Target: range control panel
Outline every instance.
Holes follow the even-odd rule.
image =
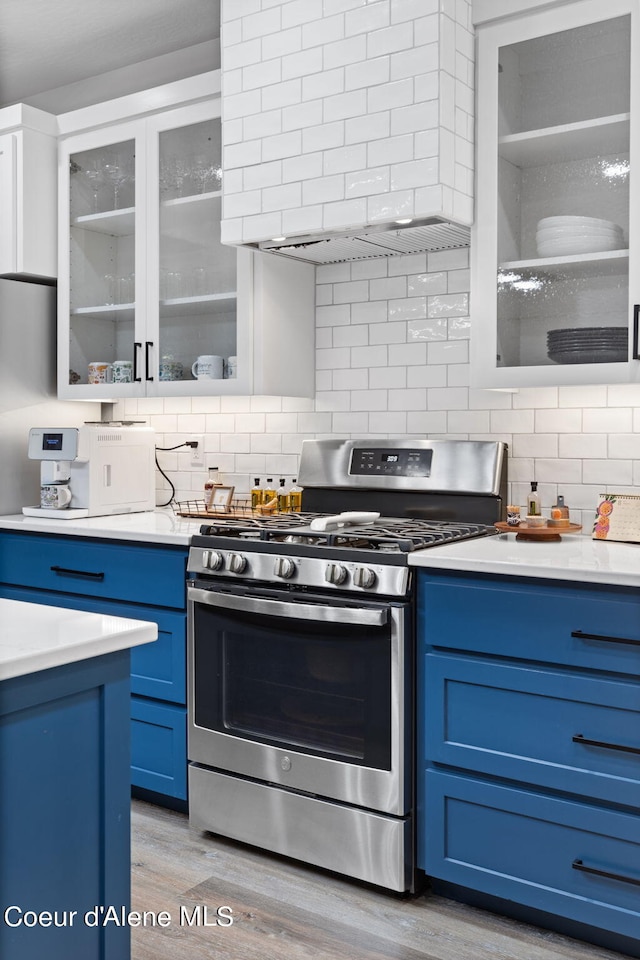
[[[430,477],[433,449],[391,449],[362,447],[353,449],[350,471],[351,475],[387,476],[406,477]]]

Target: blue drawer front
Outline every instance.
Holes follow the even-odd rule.
[[[131,692],[184,705],[186,701],[186,614],[104,600],[95,600],[75,595],[30,591],[23,588],[5,587],[0,586],[0,597],[38,603],[155,622],[158,626],[158,637],[155,642],[131,648]]]
[[[419,843],[419,865],[434,877],[636,939],[640,921],[640,901],[637,884],[640,880],[640,816],[606,810],[430,770],[426,775],[427,818],[432,827]],[[616,874],[617,880],[575,869],[580,863],[586,868]]]
[[[640,796],[640,683],[586,675],[573,676],[558,672],[529,669],[516,665],[431,653],[425,661],[426,694],[421,742],[427,743],[431,761],[624,805],[637,806]],[[588,739],[607,746],[586,743]]]
[[[181,609],[185,609],[186,550],[154,546],[146,547],[118,542],[87,540],[71,536],[61,537],[1,532],[0,537],[0,583],[27,586],[34,589],[50,590]]]
[[[484,581],[477,577],[427,575],[421,571],[419,577],[418,636],[429,645],[549,663],[636,674],[640,671],[640,592],[606,589],[593,584],[581,588],[549,586],[537,583],[521,583],[510,578],[494,578]]]
[[[187,799],[186,709],[167,704],[161,704],[132,697],[131,704],[131,733],[132,785],[184,800]]]

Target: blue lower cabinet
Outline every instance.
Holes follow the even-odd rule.
[[[418,572],[417,650],[418,862],[439,892],[498,908],[639,957],[640,898],[640,593],[631,589],[482,575]]]
[[[130,956],[130,930],[113,922],[103,926],[97,923],[100,907],[129,910],[130,892],[129,679],[129,650],[0,682],[0,901],[3,910],[0,925],[0,956],[5,960],[124,960]]]
[[[422,835],[421,859],[427,873],[459,885],[584,924],[615,931],[621,935],[637,939],[640,922],[640,815],[589,806],[573,799],[551,796],[429,769],[425,779],[426,813],[431,828]]]
[[[131,544],[117,541],[95,541],[74,537],[0,533],[0,596],[13,599],[155,622],[158,626],[158,640],[131,650],[131,733],[133,753],[130,785],[154,792],[159,803],[162,797],[184,801],[187,797],[186,718],[186,548]]]
[[[133,696],[131,700],[131,771],[132,785],[180,800],[187,800],[187,727],[186,708],[152,701]]]

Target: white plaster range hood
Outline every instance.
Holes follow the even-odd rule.
[[[375,3],[274,0],[222,0],[222,242],[322,264],[468,247],[473,213],[474,149],[474,41],[470,0],[442,3],[418,1],[379,0]]]
[[[419,223],[391,229],[385,226],[370,227],[356,235],[342,233],[329,236],[310,235],[262,242],[257,245],[260,250],[316,264],[325,264],[446,250],[468,247],[470,243],[470,230],[468,226],[456,224],[437,217],[433,217]]]

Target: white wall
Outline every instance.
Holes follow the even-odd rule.
[[[316,345],[317,395],[315,402],[281,398],[229,398],[126,401],[126,414],[144,415],[158,432],[158,445],[170,446],[193,433],[206,435],[207,464],[218,465],[228,481],[247,493],[252,477],[296,477],[301,440],[318,436],[409,436],[505,440],[509,446],[509,497],[523,506],[530,480],[537,479],[544,509],[549,507],[561,493],[570,507],[572,519],[590,529],[597,498],[600,492],[640,492],[640,386],[624,385],[524,389],[515,394],[469,388],[468,341],[474,308],[469,309],[468,250],[322,266],[317,271]],[[158,454],[177,486],[179,500],[199,494],[205,476],[188,468],[189,453]]]

